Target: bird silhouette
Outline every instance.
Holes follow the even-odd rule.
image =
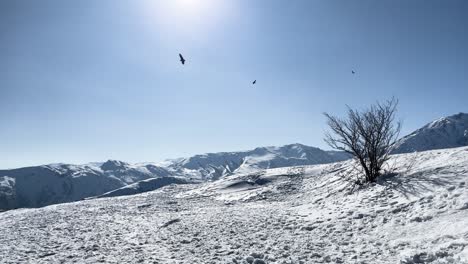
[[[355,71],[354,70],[350,71],[353,73],[351,74],[355,74]]]
[[[183,65],[184,65],[186,60],[184,58],[182,55],[182,54],[179,53],[180,60]]]
[[[256,84],[256,80],[254,80],[252,84]]]

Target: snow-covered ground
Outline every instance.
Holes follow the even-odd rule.
[[[94,198],[117,197],[118,196],[133,195],[146,192],[152,191],[163,187],[168,185],[175,184],[191,184],[202,183],[199,181],[190,180],[184,177],[177,177],[167,176],[169,177],[153,178],[149,179],[140,181],[126,186],[103,194],[96,197],[91,197]]]
[[[374,185],[352,191],[353,183],[345,178],[350,172],[350,161],[332,164],[261,170],[254,173],[236,174],[217,181],[201,184],[171,185],[151,192],[130,196],[95,199],[34,209],[19,209],[0,213],[0,263],[256,263],[468,263],[468,147],[430,151],[417,154],[405,154],[392,157],[391,164],[397,172],[382,179]]]

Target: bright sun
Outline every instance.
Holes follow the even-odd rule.
[[[176,8],[181,11],[186,12],[197,13],[205,11],[209,6],[213,4],[212,1],[208,0],[172,0],[171,2],[174,6]]]
[[[182,33],[195,32],[199,33],[215,26],[226,14],[227,9],[226,1],[218,0],[170,0],[164,1],[148,1],[147,10],[152,20],[157,22],[164,30],[170,30],[174,32]]]

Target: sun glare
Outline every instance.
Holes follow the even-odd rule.
[[[213,4],[212,1],[206,0],[175,0],[171,1],[171,3],[176,8],[180,11],[187,13],[199,14],[205,12],[208,7]]]
[[[226,15],[227,6],[226,1],[214,0],[168,0],[166,1],[148,1],[145,9],[150,19],[154,22],[161,26],[158,30],[163,30],[181,34],[194,33],[199,34],[212,28],[218,24]]]

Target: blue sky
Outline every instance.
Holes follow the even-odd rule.
[[[115,0],[51,1],[0,0],[0,169],[59,162],[78,163],[116,159],[133,162],[154,161],[207,152],[243,150],[266,145],[279,145],[297,142],[324,148],[323,137],[325,122],[322,111],[342,115],[346,104],[358,108],[394,96],[400,99],[399,117],[404,121],[405,134],[438,117],[468,111],[468,1],[394,0],[390,1],[345,1],[215,0],[119,1]],[[183,67],[178,60],[179,51],[187,58],[187,64]],[[250,84],[256,78],[257,85]]]

